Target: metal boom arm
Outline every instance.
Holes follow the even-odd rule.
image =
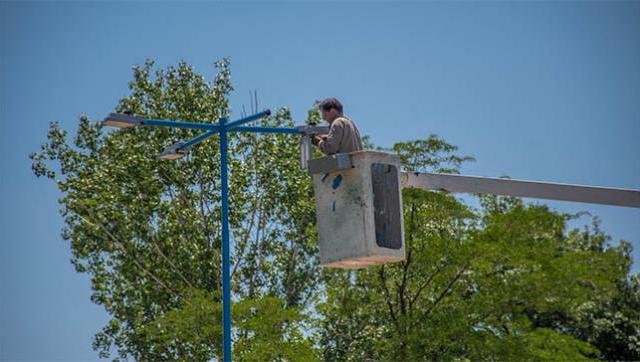
[[[612,188],[555,183],[484,177],[449,174],[420,173],[402,172],[402,187],[418,188],[430,190],[439,190],[448,192],[479,193],[558,200],[621,206],[640,208],[640,190]]]

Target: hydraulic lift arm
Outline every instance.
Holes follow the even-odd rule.
[[[417,188],[429,190],[437,190],[449,192],[472,193],[484,193],[489,194],[569,201],[640,208],[640,190],[612,188],[567,184],[509,179],[459,175],[453,174],[422,173],[402,172],[402,187]]]

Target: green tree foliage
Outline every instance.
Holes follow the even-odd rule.
[[[589,328],[590,321],[585,320],[584,309],[594,305],[607,306],[620,294],[619,282],[624,281],[629,270],[628,244],[623,242],[620,247],[608,247],[604,236],[597,228],[567,232],[567,221],[576,216],[552,212],[544,206],[526,205],[517,198],[481,196],[480,211],[473,210],[451,195],[414,189],[403,189],[407,258],[405,262],[354,272],[326,272],[327,300],[317,308],[324,317],[319,320],[318,336],[325,360],[425,360],[489,359],[508,360],[535,359],[574,360],[617,356],[606,349],[608,343],[594,343],[597,333],[577,327]],[[408,168],[419,171],[440,171],[455,172],[466,158],[452,155],[457,149],[432,135],[427,140],[399,143],[393,147]],[[618,342],[634,343],[639,330],[630,320],[638,314],[626,304],[617,325],[612,332],[618,332]],[[632,351],[634,346],[622,346],[618,351]]]
[[[413,189],[403,189],[407,258],[404,262],[357,271],[321,270],[317,264],[315,208],[309,176],[298,168],[298,139],[289,136],[235,133],[230,136],[230,221],[233,238],[232,249],[234,357],[246,361],[369,360],[577,360],[594,358],[640,360],[640,288],[637,277],[628,277],[631,261],[629,244],[624,241],[612,247],[597,221],[583,230],[568,230],[568,221],[581,215],[566,215],[510,197],[481,196],[476,210],[450,194]],[[31,156],[34,174],[55,180],[62,193],[61,210],[65,225],[62,236],[70,242],[73,266],[92,277],[92,300],[105,308],[112,318],[94,338],[94,347],[104,358],[116,350],[116,359],[132,357],[138,360],[207,360],[221,356],[219,140],[216,136],[195,147],[185,159],[175,162],[160,161],[156,155],[168,144],[198,135],[198,131],[147,127],[124,131],[108,131],[83,115],[72,138],[55,122],[51,124],[46,143]],[[210,83],[185,63],[155,71],[152,61],[134,68],[129,95],[119,101],[116,109],[154,118],[210,122],[229,115],[228,93],[232,90],[228,59],[216,62],[217,76]],[[471,157],[459,156],[457,148],[436,136],[396,144],[387,150],[399,155],[406,171],[455,173]],[[260,125],[289,126],[295,124],[284,107]],[[311,125],[320,122],[320,114],[313,108],[305,121]],[[367,148],[375,147],[367,137]]]
[[[235,359],[241,361],[310,361],[317,360],[311,341],[301,336],[306,316],[300,312],[299,308],[285,306],[282,299],[266,296],[261,298],[253,299],[247,298],[233,305],[233,321],[238,332],[235,341]],[[218,299],[201,291],[194,291],[193,295],[182,308],[170,311],[143,326],[139,331],[149,349],[144,352],[145,359],[154,360],[181,360],[187,358],[197,360],[208,360],[212,355],[217,356],[221,355],[220,344],[211,343],[222,339],[222,311]]]
[[[157,155],[166,146],[178,140],[195,137],[199,132],[191,130],[145,127],[133,130],[108,132],[86,116],[81,116],[77,133],[71,142],[58,123],[52,122],[48,137],[40,152],[31,155],[35,175],[53,178],[64,195],[60,200],[65,224],[63,237],[71,242],[72,262],[78,271],[92,276],[93,301],[105,307],[112,319],[95,338],[94,347],[105,357],[114,347],[124,359],[127,355],[146,360],[161,356],[171,359],[208,359],[220,355],[212,343],[219,340],[216,327],[190,324],[205,323],[206,318],[193,317],[176,324],[177,317],[196,312],[212,314],[220,300],[220,202],[219,145],[216,136],[195,147],[185,160],[170,162],[159,160]],[[263,297],[278,298],[283,302],[268,304],[272,318],[294,319],[294,311],[308,303],[316,290],[306,287],[317,279],[314,206],[308,176],[297,167],[297,139],[288,136],[235,133],[230,138],[230,224],[234,239],[232,267],[235,298],[243,301],[237,308],[263,301]],[[213,122],[229,113],[227,96],[231,89],[228,59],[216,63],[217,75],[213,82],[208,82],[185,63],[153,72],[153,62],[134,68],[134,79],[129,83],[131,94],[119,102],[116,111],[134,113],[152,118]],[[310,346],[290,327],[278,335],[262,331],[244,344],[264,355],[266,342],[284,348],[285,333],[295,336],[290,355]],[[261,125],[292,126],[293,122],[287,109],[280,109],[270,121],[260,121]],[[188,334],[161,348],[157,342],[182,330],[185,322],[199,332],[199,336]],[[148,327],[157,324],[174,328],[174,332]],[[204,304],[203,291],[208,293],[210,305]],[[208,345],[199,338],[211,338]],[[47,161],[55,161],[53,168]]]
[[[587,304],[567,323],[570,327],[573,334],[587,341],[598,348],[608,359],[617,360],[640,360],[640,277],[636,275],[628,280],[619,281],[619,292],[613,299],[598,303]]]

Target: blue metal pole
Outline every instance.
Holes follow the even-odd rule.
[[[214,124],[187,122],[167,120],[146,119],[142,124],[144,125],[164,127],[177,128],[201,129],[206,130],[218,130],[219,126]]]
[[[221,168],[222,218],[222,237],[223,297],[223,361],[227,362],[231,362],[231,307],[230,284],[230,254],[229,239],[228,216],[228,202],[227,151],[228,145],[227,130],[225,126],[227,119],[221,118],[219,122],[221,126],[220,135]]]
[[[270,115],[271,111],[267,109],[267,110],[235,121],[228,123],[226,126],[228,130],[234,129],[236,127],[242,124],[250,122]]]
[[[189,141],[184,143],[181,147],[181,149],[185,149],[190,147],[218,133],[219,133],[218,129],[213,131],[208,131]]]
[[[300,131],[298,128],[282,127],[257,126],[238,126],[230,131],[244,132],[248,132],[271,133],[294,134],[300,133]]]

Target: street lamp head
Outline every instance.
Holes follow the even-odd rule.
[[[174,160],[179,159],[183,157],[188,153],[188,149],[182,149],[182,146],[186,143],[183,141],[179,141],[164,149],[162,153],[159,156],[160,159],[167,160]]]
[[[123,128],[128,129],[137,127],[144,124],[146,120],[144,117],[125,114],[117,113],[110,113],[101,123],[102,126],[111,126]]]

